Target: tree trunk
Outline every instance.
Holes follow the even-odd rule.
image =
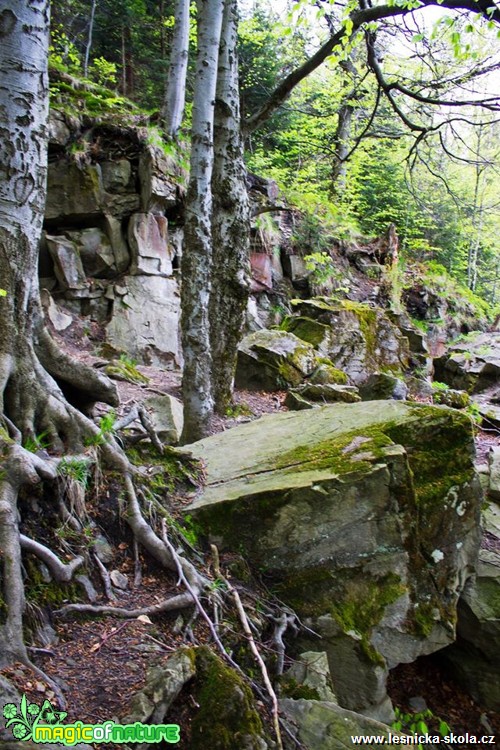
[[[349,153],[349,144],[351,132],[352,117],[354,113],[355,105],[348,100],[340,106],[338,114],[338,122],[335,134],[335,151],[332,169],[332,174],[331,193],[332,197],[340,196],[345,191],[347,171],[347,157]]]
[[[213,402],[211,390],[211,364],[208,313],[212,256],[211,220],[212,214],[211,182],[214,156],[213,144],[214,103],[216,87],[218,56],[222,18],[223,0],[197,0],[197,21],[198,43],[193,111],[190,175],[186,202],[184,244],[181,268],[182,277],[181,298],[182,313],[181,320],[184,359],[183,386],[184,410],[184,428],[182,438],[184,443],[199,439],[208,433],[210,419],[213,413]]]
[[[52,446],[59,450],[66,446],[80,448],[82,435],[76,412],[67,402],[56,380],[81,394],[81,401],[102,400],[117,404],[116,390],[113,385],[94,370],[70,359],[60,351],[44,327],[38,288],[38,252],[46,196],[48,88],[47,66],[49,23],[49,0],[8,0],[0,14],[0,132],[3,144],[0,154],[0,287],[8,293],[0,298],[0,455],[2,467],[0,479],[0,547],[4,550],[3,575],[5,599],[9,607],[7,622],[0,630],[0,641],[4,655],[27,659],[20,625],[23,605],[23,588],[20,564],[17,491],[24,484],[39,481],[42,476],[54,476],[50,464],[20,447],[20,441],[44,431]]]
[[[93,34],[94,24],[96,5],[96,0],[92,0],[90,17],[89,22],[89,28],[87,42],[85,49],[84,67],[83,74],[84,72],[84,77],[88,77],[88,72],[90,56],[90,50],[91,52]]]
[[[162,116],[166,133],[171,137],[175,138],[181,126],[184,113],[189,42],[189,14],[190,0],[176,0],[175,7],[175,22],[167,81]]]
[[[224,13],[219,59],[215,113],[215,133],[214,142],[215,160],[212,180],[213,202],[212,236],[213,240],[212,288],[210,302],[210,334],[212,361],[212,385],[216,411],[223,414],[231,402],[238,344],[241,337],[250,286],[249,251],[250,213],[245,177],[246,172],[243,160],[243,145],[241,133],[239,92],[238,80],[237,39],[238,12],[236,0],[225,0]]]

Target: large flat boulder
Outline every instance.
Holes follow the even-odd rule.
[[[308,649],[327,650],[335,692],[342,706],[383,719],[391,719],[384,686],[388,669],[453,642],[458,598],[474,568],[479,544],[480,489],[473,467],[473,439],[470,419],[452,409],[390,401],[327,405],[310,411],[275,414],[198,442],[189,449],[206,464],[207,485],[186,511],[198,520],[220,548],[243,551],[248,560],[264,573],[278,595],[297,610],[324,639],[303,643]]]

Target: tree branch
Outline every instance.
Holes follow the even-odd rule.
[[[413,11],[407,7],[382,5],[375,7],[362,7],[358,10],[352,12],[349,17],[352,27],[346,24],[340,27],[322,46],[318,51],[292,72],[276,87],[262,107],[245,121],[242,127],[244,135],[248,136],[272,115],[274,111],[283,104],[297,85],[321,65],[346,38],[352,39],[363,24],[369,23],[396,16],[404,16]],[[492,20],[500,24],[500,10],[488,0],[422,0],[422,7],[437,6],[445,7],[452,10],[464,10],[480,14],[488,20]],[[491,7],[496,9],[490,13],[488,12]]]

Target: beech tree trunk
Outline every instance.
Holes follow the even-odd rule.
[[[0,656],[7,661],[17,658],[27,661],[22,629],[23,590],[17,505],[17,494],[20,487],[55,475],[50,463],[23,449],[20,441],[43,432],[55,449],[81,448],[82,433],[76,410],[68,403],[58,383],[79,394],[82,407],[94,399],[117,404],[116,390],[113,385],[94,370],[73,361],[60,351],[45,328],[39,295],[38,276],[38,255],[46,195],[48,90],[47,64],[49,27],[49,0],[6,0],[0,13],[0,156],[0,288],[7,292],[0,299],[0,546],[3,552],[3,578],[4,598],[8,606],[7,622],[0,628]]]
[[[165,97],[162,115],[165,131],[170,137],[175,138],[181,126],[184,112],[186,87],[186,79],[188,60],[189,38],[189,14],[190,0],[176,0],[174,9],[175,23],[170,57],[170,61],[165,93]]]
[[[4,145],[0,154],[0,286],[8,293],[0,299],[0,415],[8,418],[25,437],[44,431],[57,447],[71,443],[75,435],[65,406],[66,401],[57,382],[75,390],[81,389],[81,406],[85,401],[100,400],[116,403],[116,391],[109,381],[92,369],[73,362],[59,350],[45,328],[40,302],[38,280],[38,256],[46,196],[48,92],[47,66],[49,13],[47,0],[10,0],[0,15],[0,81],[0,133]]]
[[[210,341],[212,360],[212,385],[216,411],[223,414],[231,402],[238,345],[241,337],[250,287],[249,248],[250,222],[250,210],[245,178],[246,174],[243,158],[243,142],[241,132],[237,48],[238,13],[236,0],[225,0],[219,57],[215,113],[214,146],[215,157],[212,181],[213,203],[212,235],[213,241],[212,290],[210,301]]]
[[[190,173],[186,204],[183,253],[181,267],[182,280],[181,293],[182,316],[181,321],[184,360],[183,383],[184,413],[184,426],[182,442],[190,442],[201,438],[208,433],[210,420],[213,413],[213,402],[211,384],[211,362],[208,312],[210,293],[210,279],[212,260],[212,200],[211,183],[214,157],[213,134],[214,112],[218,58],[222,19],[223,0],[197,0],[197,22],[198,44],[193,110]]]
[[[340,195],[344,192],[346,186],[347,166],[347,157],[349,153],[349,143],[351,131],[352,118],[354,113],[354,104],[348,101],[340,106],[338,114],[338,122],[335,135],[335,151],[332,169],[331,191],[332,197]]]

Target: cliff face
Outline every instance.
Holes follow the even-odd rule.
[[[105,324],[107,340],[114,348],[127,352],[141,361],[174,367],[180,364],[178,334],[179,312],[179,294],[176,273],[181,247],[179,216],[182,209],[183,171],[161,145],[151,143],[151,131],[141,127],[106,125],[68,117],[53,109],[51,116],[50,156],[45,229],[40,258],[41,287],[46,289],[71,312]]]

